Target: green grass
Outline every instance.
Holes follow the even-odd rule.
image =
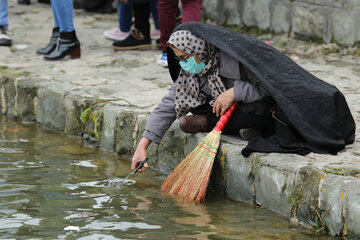
[[[1,65],[0,68],[0,75],[3,76],[16,76],[14,77],[25,75],[30,73],[27,72],[12,72],[8,71],[9,67],[5,65]]]
[[[328,169],[324,169],[324,171],[326,174],[330,174],[344,176],[352,176],[360,173],[360,170],[356,169],[351,169],[335,168],[330,168],[332,169],[326,168]]]
[[[224,25],[224,27],[229,29],[235,32],[247,34],[255,36],[260,36],[266,34],[275,34],[273,31],[269,30],[265,30],[258,27],[248,27],[242,26],[244,27],[240,27],[237,25]]]
[[[340,48],[339,47],[335,47],[333,48],[326,48],[321,50],[322,53],[326,55],[328,55],[334,53],[338,53],[340,52]]]

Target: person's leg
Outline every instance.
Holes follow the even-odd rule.
[[[182,8],[183,12],[182,17],[182,22],[195,21],[199,21],[201,20],[202,8],[202,0],[181,0],[182,4]]]
[[[160,29],[158,17],[158,8],[157,10],[158,5],[158,1],[157,1],[150,3],[150,11],[154,22],[155,28],[156,29]]]
[[[162,53],[157,59],[157,64],[158,64],[164,67],[168,67],[167,49],[166,51],[167,46],[167,42],[170,36],[176,25],[176,20],[179,0],[159,0],[158,3],[158,16],[160,31],[160,46]]]
[[[119,26],[113,29],[108,30],[104,31],[104,36],[109,39],[111,40],[118,41],[123,40],[128,37],[131,28],[132,22],[132,5],[130,4],[120,3],[118,6],[118,22]]]
[[[133,4],[134,17],[135,19],[134,24],[130,31],[130,35],[125,39],[121,41],[115,41],[113,44],[113,48],[116,50],[128,50],[143,49],[143,50],[147,49],[151,49],[150,28],[149,18],[150,14],[150,3],[145,3],[143,4]]]
[[[73,23],[73,0],[51,0],[51,4],[54,10],[54,21],[58,22],[60,30],[59,37],[57,41],[57,47],[52,51],[44,56],[44,60],[58,60],[62,59],[66,56],[70,55],[72,59],[73,58],[79,58],[81,54],[80,47],[80,43],[76,35],[75,29]]]
[[[60,29],[59,26],[59,19],[56,11],[53,4],[51,4],[53,15],[54,23],[54,27],[53,29],[49,44],[43,48],[37,50],[36,52],[37,54],[46,55],[52,52],[55,48],[56,47],[59,36]]]
[[[240,103],[225,127],[223,131],[224,134],[238,134],[240,129],[246,129],[248,128],[262,130],[262,131],[267,130],[271,127],[273,123],[273,119],[271,115],[271,105],[264,101],[258,101],[250,103]],[[208,127],[208,128],[213,129],[220,118],[218,117],[211,111],[206,114]]]
[[[51,6],[53,14],[54,22],[54,28],[60,28],[59,19],[59,18],[55,9],[55,4],[52,3],[57,0],[51,0]]]
[[[118,12],[119,28],[122,32],[130,32],[131,27],[132,23],[132,5],[130,4],[120,3],[118,8]]]
[[[7,29],[8,31],[8,4],[7,0],[0,0],[0,46],[10,46],[12,45],[12,41],[8,34]]]
[[[160,39],[161,49],[163,53],[166,53],[167,42],[171,34],[175,27],[176,23],[176,13],[178,5],[179,0],[159,0],[158,7],[158,15],[160,30]]]
[[[157,7],[158,5],[158,1],[157,1],[150,3],[150,10],[154,23],[154,27],[150,32],[151,39],[155,39],[159,41],[158,39],[160,39],[160,30],[158,16],[158,11]]]
[[[224,134],[240,134],[246,141],[253,137],[261,135],[266,136],[271,135],[273,131],[273,119],[271,115],[271,104],[264,101],[257,101],[249,104],[240,103],[225,127],[223,131]],[[212,111],[212,107],[207,103],[196,108],[191,111],[192,115],[185,116],[180,119],[180,127],[184,132],[191,133],[204,132],[211,131],[216,125],[220,118],[215,115]]]
[[[0,26],[3,26],[6,30],[8,27],[8,0],[0,0]]]
[[[135,4],[133,5],[134,15],[135,20],[134,23],[135,28],[139,31],[144,35],[146,36],[150,36],[150,24],[149,20],[150,14],[150,4],[148,3],[144,3],[146,4]]]
[[[49,44],[43,48],[37,50],[36,52],[37,54],[46,55],[53,51],[55,49],[58,39],[60,30],[59,26],[59,22],[57,14],[53,5],[52,3],[51,5],[53,14],[54,22],[54,27],[53,29]]]
[[[54,11],[54,20],[56,24],[56,20],[57,21],[60,28],[60,32],[71,32],[75,30],[73,23],[73,4],[72,0],[51,0],[51,4]]]

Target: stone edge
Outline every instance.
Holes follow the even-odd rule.
[[[308,159],[297,155],[287,154],[253,154],[245,159],[241,154],[241,149],[245,146],[244,142],[225,137],[215,161],[210,188],[225,194],[230,199],[259,205],[276,212],[298,223],[315,228],[319,232],[328,232],[332,235],[360,236],[360,224],[357,220],[360,216],[360,180],[356,178],[327,174],[321,169],[316,168]],[[21,121],[35,122],[44,127],[63,132],[71,136],[82,137],[84,141],[93,140],[98,142],[101,149],[116,153],[122,157],[130,158],[145,126],[149,113],[127,106],[116,105],[110,101],[103,101],[86,97],[62,85],[37,79],[32,79],[26,76],[9,76],[1,76],[1,99],[0,110],[5,116],[17,118]],[[186,134],[180,131],[176,121],[166,134],[160,145],[152,144],[148,152],[153,167],[165,174],[169,174],[185,156],[189,154],[205,135],[201,134]],[[89,133],[98,127],[97,140]],[[87,109],[90,109],[87,120],[82,119]]]

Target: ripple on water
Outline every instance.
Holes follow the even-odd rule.
[[[122,178],[113,178],[115,179],[110,179],[99,181],[82,182],[73,184],[64,183],[63,186],[71,190],[78,189],[76,188],[83,187],[112,187],[119,188],[123,185],[125,185],[129,186],[135,184],[136,182],[135,180]]]
[[[75,209],[78,211],[67,211],[67,213],[71,215],[69,215],[63,218],[66,220],[80,219],[93,217],[97,215],[97,213],[95,213],[91,212],[91,209]]]
[[[86,167],[91,167],[95,168],[98,167],[98,166],[91,163],[92,161],[93,160],[89,160],[85,161],[81,161],[74,163],[70,163],[70,165],[74,165]]]
[[[24,225],[39,226],[41,221],[42,220],[38,218],[34,218],[26,214],[14,214],[10,217],[12,218],[3,219],[0,219],[0,229],[11,229],[18,228]]]
[[[93,209],[109,208],[113,208],[112,206],[108,207],[106,207],[102,204],[104,203],[108,203],[109,201],[109,204],[112,200],[110,196],[103,196],[99,197],[93,199],[96,201],[96,205],[91,206],[93,207]]]
[[[12,148],[0,147],[0,153],[9,154],[22,154],[25,152],[21,149],[17,148]]]
[[[302,229],[289,227],[288,220],[264,210],[215,197],[209,198],[205,204],[199,206],[163,195],[159,190],[162,176],[150,170],[145,174],[135,176],[131,180],[121,177],[128,173],[128,162],[114,155],[83,148],[83,143],[78,140],[32,128],[28,131],[19,131],[15,137],[12,132],[6,131],[4,137],[9,136],[7,140],[0,140],[0,239],[79,239],[83,240],[102,239],[207,239],[319,239],[317,236],[312,237],[312,232]],[[20,138],[29,140],[14,140],[14,137]],[[9,128],[16,128],[10,125]]]
[[[135,228],[144,230],[147,229],[161,229],[161,226],[157,225],[151,225],[146,223],[140,222],[106,222],[98,220],[96,220],[91,223],[86,225],[82,228],[80,229],[95,230],[119,230],[126,231],[130,228]]]
[[[34,162],[22,160],[18,161],[0,161],[0,171],[2,171],[6,173],[8,175],[7,171],[14,170],[29,168],[40,168],[44,167],[44,166],[43,162]],[[13,167],[14,165],[15,167],[15,168]]]
[[[58,153],[68,154],[77,155],[82,155],[89,154],[94,152],[94,149],[86,148],[82,148],[77,145],[61,145],[59,146],[48,146],[44,147],[46,150],[51,152]]]
[[[110,235],[102,234],[93,234],[83,237],[77,239],[80,240],[96,240],[100,239],[113,240],[119,240],[119,238],[116,238]]]
[[[24,143],[29,141],[26,139],[0,139],[0,143],[15,143],[24,142]]]
[[[15,184],[7,184],[5,183],[0,185],[0,196],[8,196],[22,194],[23,192],[24,191],[28,190],[34,187],[34,186],[29,185]]]

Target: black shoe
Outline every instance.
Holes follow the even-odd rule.
[[[18,4],[30,5],[31,1],[29,0],[18,0]]]
[[[44,56],[45,61],[46,60],[58,60],[62,59],[66,56],[70,55],[72,59],[76,58],[80,58],[81,54],[80,45],[80,43],[76,36],[75,31],[71,31],[73,32],[60,32],[59,37],[57,44],[57,45],[54,50],[50,53]]]
[[[146,34],[149,36],[146,36],[139,31],[133,27],[130,32],[129,36],[125,39],[120,41],[115,41],[113,44],[113,49],[116,50],[146,50],[151,49],[151,43],[150,34]]]
[[[53,28],[52,35],[50,39],[50,41],[46,47],[39,49],[36,52],[37,54],[46,55],[50,53],[55,49],[59,36],[59,28],[57,27],[58,28]]]
[[[0,46],[10,46],[12,45],[12,41],[8,34],[7,29],[5,27],[1,26],[0,27]]]
[[[252,139],[253,138],[261,136],[261,131],[257,129],[247,128],[243,129],[240,129],[239,132],[240,136],[245,140],[248,141]]]

